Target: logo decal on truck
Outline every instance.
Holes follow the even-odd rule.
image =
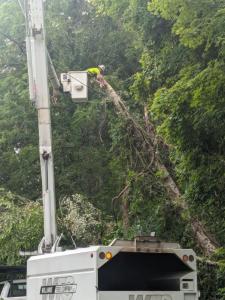
[[[69,300],[71,299],[73,294],[76,293],[77,285],[74,280],[75,279],[71,276],[66,276],[68,277],[52,277],[43,279],[42,284],[40,291],[40,293],[42,296],[42,300]]]
[[[140,295],[129,295],[129,300],[172,300],[171,296],[167,295],[142,295],[138,294]]]

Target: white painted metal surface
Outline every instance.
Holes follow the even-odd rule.
[[[31,48],[32,34],[30,16],[29,9],[29,5],[28,1],[25,1],[25,12],[26,30],[26,45],[27,63],[28,72],[29,86],[29,91],[30,99],[33,104],[35,104],[36,100],[35,84],[33,75],[32,56]]]
[[[70,78],[68,73],[61,73],[61,83],[63,88],[63,92],[68,93],[70,93],[71,85]]]
[[[61,74],[61,82],[63,87],[63,91],[65,92],[69,92],[73,101],[73,102],[78,103],[86,102],[88,99],[88,75],[86,71],[69,71],[71,72]]]
[[[87,72],[83,71],[70,71],[69,74],[71,82],[71,98],[75,100],[77,102],[86,102],[88,98],[88,77]]]
[[[116,292],[100,292],[99,291],[97,300],[148,300],[186,300],[184,292],[174,292],[168,291],[158,292],[148,291],[150,292],[142,291],[129,291],[131,292],[123,291],[118,291]],[[190,300],[196,300],[199,298],[196,298],[196,294],[195,293],[194,297],[190,298]]]
[[[110,262],[107,258],[102,259],[98,256],[102,252],[112,252],[112,261],[120,252],[124,252],[122,247],[110,246],[91,246],[91,247],[37,256],[30,258],[27,265],[27,280],[28,284],[27,295],[28,299],[33,300],[116,300],[198,300],[196,272],[196,263],[191,262],[193,271],[180,278],[181,283],[185,280],[192,283],[188,289],[184,290],[182,288],[178,291],[137,291],[133,290],[129,291],[99,291],[99,284],[98,269]],[[167,249],[163,248],[164,253],[175,253],[179,257],[186,255],[194,255],[193,251],[188,249]],[[152,253],[147,254],[152,256]]]
[[[42,193],[44,208],[44,234],[45,238],[44,243],[44,251],[49,252],[53,244],[56,239],[57,233],[55,215],[55,194],[54,179],[53,160],[52,145],[51,126],[50,107],[48,83],[47,56],[46,49],[43,12],[43,0],[27,0],[26,6],[27,26],[27,47],[28,69],[29,73],[30,95],[32,101],[34,101],[38,110],[39,136],[40,162],[41,166],[42,188]]]

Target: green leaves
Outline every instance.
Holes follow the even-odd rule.
[[[213,44],[217,46],[223,34],[222,29],[225,20],[224,17],[224,5],[223,1],[219,0],[215,1],[209,0],[192,1],[180,0],[166,0],[164,1],[154,0],[149,3],[148,9],[155,14],[160,14],[164,18],[173,22],[173,32],[179,36],[181,43],[188,47],[192,48],[196,48],[203,45],[209,48]]]
[[[70,233],[76,243],[80,245],[87,246],[90,244],[95,245],[93,244],[98,244],[101,240],[104,227],[100,210],[97,209],[91,204],[82,196],[77,194],[67,198],[64,198],[60,204],[60,210],[62,214],[61,217],[60,224],[66,234]]]
[[[224,41],[225,15],[224,1],[220,0],[117,0],[113,1],[107,0],[50,0],[45,3],[48,48],[58,73],[70,70],[83,70],[103,62],[107,67],[107,78],[123,98],[130,113],[141,126],[145,126],[143,114],[144,107],[149,107],[149,116],[157,129],[158,135],[153,147],[178,184],[191,208],[191,213],[203,221],[216,236],[220,243],[224,246],[224,192],[225,116],[224,63],[225,45]],[[62,95],[56,106],[52,106],[52,117],[56,184],[57,206],[62,200],[62,214],[59,218],[61,228],[75,236],[79,244],[97,243],[99,239],[107,242],[116,236],[131,238],[137,234],[147,234],[154,230],[163,239],[179,240],[184,246],[194,246],[186,215],[181,215],[179,210],[169,203],[161,182],[166,175],[152,168],[147,147],[130,125],[130,121],[117,115],[109,99],[105,99],[104,91],[90,84],[88,104],[74,105],[66,95]],[[25,35],[24,21],[15,1],[0,1],[0,183],[4,188],[34,201],[41,196],[41,183],[38,152],[38,136],[36,112],[30,105],[28,98],[28,88],[25,56],[23,52]],[[2,203],[3,214],[0,223],[3,229],[0,235],[0,245],[3,245],[2,261],[21,262],[17,255],[7,258],[6,253],[23,245],[35,248],[42,231],[41,208],[38,203],[27,200],[21,204],[17,197],[6,193]],[[23,232],[21,243],[18,239],[8,243],[9,237],[18,235],[18,229]],[[29,226],[34,230],[34,240],[30,241],[31,232]],[[218,289],[223,284],[220,271]],[[19,222],[21,216],[21,224],[16,228],[14,221]],[[105,220],[109,221],[102,231]],[[119,194],[127,187],[126,193]],[[88,234],[93,231],[94,237]]]
[[[20,264],[24,262],[24,258],[19,256],[19,251],[24,250],[29,251],[38,249],[36,248],[43,234],[42,230],[43,222],[43,214],[42,209],[40,203],[36,202],[32,202],[27,199],[16,196],[9,192],[8,193],[1,189],[0,192],[0,212],[1,210],[0,219],[0,246],[1,248],[0,259],[2,263],[13,264]]]

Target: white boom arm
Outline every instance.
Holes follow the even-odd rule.
[[[44,211],[44,228],[43,251],[49,253],[57,238],[56,218],[55,197],[54,171],[53,164],[52,141],[51,125],[50,104],[48,82],[47,54],[46,47],[44,26],[43,5],[43,0],[26,0],[26,17],[27,37],[26,42],[29,79],[29,85],[30,97],[36,105],[38,112],[39,142],[42,185],[42,192]]]

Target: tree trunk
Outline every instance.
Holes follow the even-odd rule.
[[[151,154],[152,166],[153,168],[163,174],[161,181],[172,203],[181,208],[181,212],[186,212],[190,223],[198,244],[206,255],[211,255],[218,247],[218,245],[213,239],[210,235],[205,229],[203,224],[198,220],[194,218],[190,215],[188,206],[183,197],[176,183],[167,168],[161,160],[160,156],[155,150],[155,146],[157,143],[157,138],[154,126],[149,119],[147,107],[146,106],[144,110],[145,130],[131,115],[128,109],[121,98],[110,85],[106,81],[106,92],[108,96],[112,101],[116,109],[118,114],[122,116],[126,119],[130,120],[133,127],[139,134],[147,145],[150,156]]]

